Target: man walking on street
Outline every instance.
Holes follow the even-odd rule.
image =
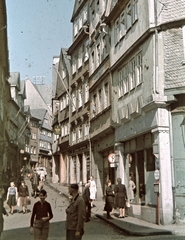
[[[72,197],[71,203],[70,204],[66,210],[66,240],[74,240],[76,239],[81,240],[84,233],[84,229],[85,211],[85,203],[83,199],[79,194],[78,192],[79,188],[77,184],[71,184],[69,187],[69,193]]]
[[[86,210],[86,218],[85,222],[89,222],[90,220],[91,211],[91,207],[90,192],[90,188],[89,190],[90,186],[90,181],[88,181],[83,192],[82,196],[85,202]]]

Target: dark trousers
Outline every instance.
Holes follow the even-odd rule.
[[[85,202],[86,208],[86,220],[89,220],[91,216],[91,204],[89,202]]]
[[[82,236],[81,236],[78,238],[75,237],[75,234],[76,230],[66,230],[66,240],[78,240],[76,239],[81,240],[82,238]]]

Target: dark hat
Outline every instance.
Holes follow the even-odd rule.
[[[70,184],[70,187],[74,189],[77,189],[78,191],[79,187],[78,184]]]

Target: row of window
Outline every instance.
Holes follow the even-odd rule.
[[[102,35],[100,35],[96,42],[96,45],[92,47],[91,58],[89,69],[91,74],[98,66],[99,68],[100,63],[105,59],[108,53],[107,52],[107,44],[108,46],[106,34]]]
[[[93,118],[96,114],[100,113],[103,110],[108,107],[109,103],[109,94],[108,83],[106,83],[102,86],[103,87],[98,89],[97,94],[96,92],[93,96],[92,104],[92,108]]]
[[[41,140],[40,139],[39,145],[40,147],[48,150],[51,150],[51,143]]]
[[[135,56],[122,67],[118,72],[119,83],[118,86],[118,96],[121,97],[137,86],[142,82],[143,71],[142,66],[142,54],[140,53]]]
[[[77,69],[80,69],[78,68],[82,67],[83,62],[86,62],[89,58],[89,49],[88,51],[89,45],[89,41],[87,40],[84,44],[84,45],[79,48],[73,56],[72,59],[72,74],[76,73]]]
[[[88,81],[85,81],[84,85],[79,85],[76,90],[75,88],[74,90],[73,90],[71,95],[72,97],[72,112],[76,111],[76,108],[78,108],[82,107],[83,103],[86,103],[89,99],[89,86]]]
[[[138,0],[131,0],[126,6],[118,18],[115,23],[114,32],[114,39],[116,45],[120,40],[126,33],[131,27],[138,18]]]
[[[87,20],[87,5],[85,5],[79,14],[77,19],[75,20],[74,24],[73,28],[74,26],[74,38],[82,28],[85,22],[86,24]]]
[[[74,143],[82,141],[85,139],[87,139],[89,135],[89,123],[87,122],[82,125],[77,126],[79,127],[74,127],[72,131],[72,142]]]

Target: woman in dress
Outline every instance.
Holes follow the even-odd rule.
[[[93,176],[91,174],[90,178],[89,182],[90,180],[90,195],[91,203],[91,207],[94,207],[95,205],[93,203],[96,198],[96,194],[97,190],[95,181]]]
[[[112,188],[111,182],[109,179],[107,182],[108,187],[107,185],[106,190],[106,201],[104,210],[107,212],[107,219],[112,219],[111,215],[110,217],[110,212],[112,211],[114,203],[114,192]]]
[[[136,187],[135,183],[132,181],[132,177],[130,176],[129,175],[128,189],[128,200],[131,201],[134,199],[134,191]]]
[[[27,213],[27,198],[29,198],[29,193],[27,185],[26,186],[24,181],[21,181],[21,184],[19,188],[19,194],[20,202],[20,206],[22,206],[22,210],[23,214]]]
[[[119,214],[120,212],[119,218],[124,218],[125,216],[125,209],[127,197],[127,193],[125,185],[121,183],[121,178],[117,178],[117,185],[115,185],[114,191],[116,195],[116,205],[119,209]]]
[[[14,182],[11,182],[7,192],[7,204],[9,205],[10,209],[10,213],[13,214],[14,212],[14,206],[18,205],[17,204],[18,195],[17,186],[16,188]]]

